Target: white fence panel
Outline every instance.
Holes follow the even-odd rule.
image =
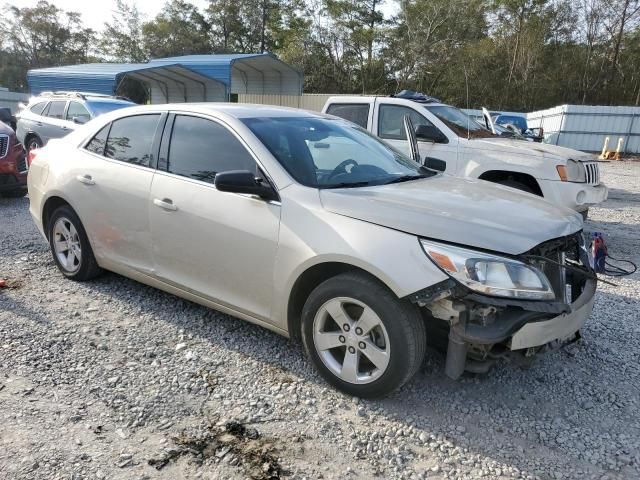
[[[28,94],[13,92],[6,90],[0,89],[0,107],[10,107],[12,111],[15,115],[18,109],[18,104],[22,102],[26,104],[31,96]]]
[[[609,149],[614,151],[620,138],[622,141],[622,153],[640,153],[640,107],[598,106],[565,105],[527,114],[529,127],[534,128],[543,127],[545,134],[545,142],[585,151],[601,151],[606,136],[610,138]]]

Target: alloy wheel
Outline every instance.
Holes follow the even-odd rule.
[[[313,327],[313,340],[315,348],[324,365],[335,375],[342,380],[354,384],[364,384],[372,382],[381,377],[389,366],[390,352],[390,344],[387,331],[379,316],[369,306],[358,300],[347,297],[332,298],[322,305],[315,315]]]
[[[53,232],[53,243],[56,256],[60,264],[67,272],[72,273],[78,271],[81,265],[82,255],[80,239],[76,228],[68,218],[64,217],[59,217],[54,225]]]

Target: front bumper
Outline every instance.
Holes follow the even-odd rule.
[[[585,289],[579,298],[571,306],[571,312],[560,315],[551,319],[531,322],[526,324],[518,330],[515,333],[511,338],[509,346],[511,350],[518,350],[545,345],[555,340],[562,340],[571,336],[580,330],[589,317],[592,311],[595,298],[596,283],[594,280],[590,280],[585,287]]]
[[[590,206],[604,202],[608,196],[608,189],[606,185],[602,184],[595,186],[584,183],[565,182],[552,180],[539,180],[540,187],[544,198],[555,205],[567,207],[579,212],[587,210]]]

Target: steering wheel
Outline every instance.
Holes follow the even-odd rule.
[[[349,159],[342,161],[339,165],[338,164],[327,178],[327,180],[329,180],[338,175],[347,173],[346,167],[352,164],[355,168],[356,167],[360,165],[354,160],[352,159]]]

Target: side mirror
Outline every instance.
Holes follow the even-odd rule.
[[[256,178],[254,173],[247,171],[227,171],[215,175],[214,184],[218,191],[255,195],[267,201],[274,200],[278,200],[278,195],[271,186],[260,179]]]
[[[435,158],[431,157],[426,157],[425,160],[424,166],[432,170],[443,172],[446,170],[446,162],[440,159]]]
[[[434,126],[430,125],[418,125],[415,130],[416,137],[421,140],[430,141],[436,143],[447,143],[448,141],[447,137]]]
[[[83,124],[87,123],[88,120],[84,117],[77,117],[77,116],[72,118],[73,123],[79,124]]]

